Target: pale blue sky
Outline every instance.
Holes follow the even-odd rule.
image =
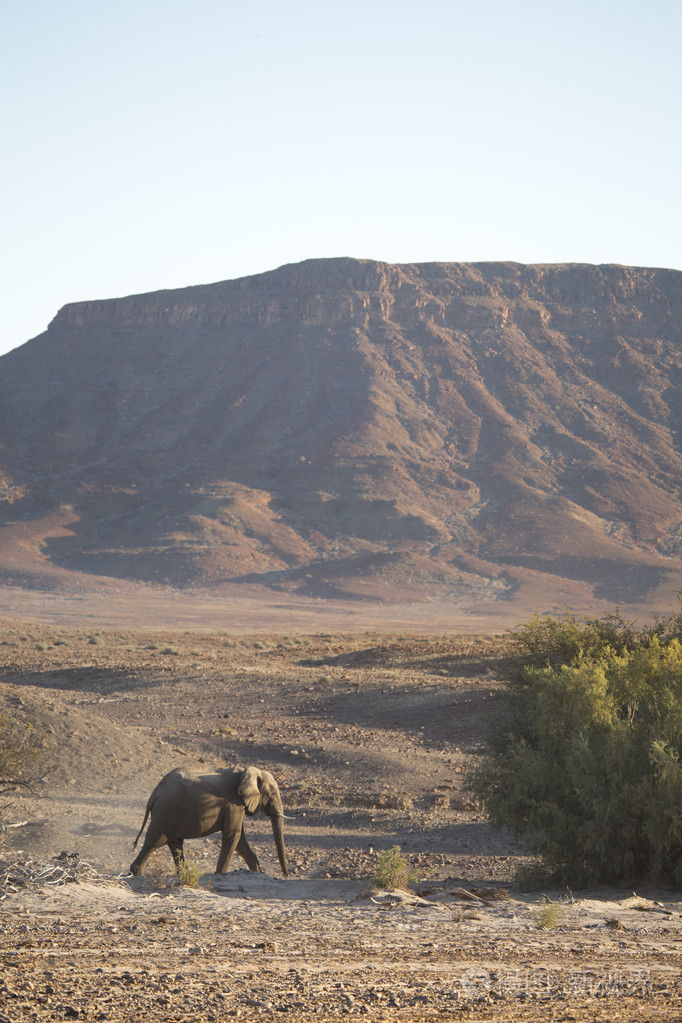
[[[682,268],[682,4],[677,0],[536,0],[346,0],[332,5],[320,0],[121,0],[107,4],[84,0],[3,0],[0,39],[0,81],[2,85],[2,309],[0,353],[40,333],[64,303],[237,278],[312,257],[352,256],[398,262],[497,260],[528,262],[608,262]]]

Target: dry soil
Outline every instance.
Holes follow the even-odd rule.
[[[653,890],[521,891],[514,875],[527,858],[510,836],[494,832],[462,791],[462,777],[481,751],[492,696],[500,686],[501,637],[349,635],[235,635],[224,632],[108,631],[6,621],[0,630],[1,700],[14,715],[30,720],[44,745],[41,775],[33,789],[4,794],[0,918],[0,1020],[211,1021],[225,1018],[319,1020],[358,1016],[378,1020],[676,1020],[682,1015],[682,901],[678,892]],[[166,849],[156,855],[140,879],[126,874],[148,793],[172,766],[200,768],[253,762],[274,772],[285,802],[291,877],[281,878],[268,821],[255,818],[246,828],[265,873],[213,874],[218,846],[214,837],[189,843],[198,880],[195,888],[177,883]],[[379,852],[397,845],[414,876],[408,890],[371,886]]]

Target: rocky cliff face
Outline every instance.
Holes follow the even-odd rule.
[[[0,524],[0,563],[19,524],[30,537],[37,562],[102,574],[191,585],[243,580],[325,596],[507,598],[525,581],[577,580],[590,594],[621,602],[644,599],[659,587],[682,579],[681,445],[682,273],[612,266],[485,264],[387,265],[366,260],[315,260],[237,281],[63,307],[43,335],[0,360]]]

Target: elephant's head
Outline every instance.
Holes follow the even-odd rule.
[[[287,862],[283,836],[283,820],[284,816],[281,798],[277,784],[272,774],[254,767],[249,767],[244,770],[238,789],[238,794],[245,804],[247,815],[252,816],[261,811],[271,818],[271,823],[281,869],[284,875],[288,876]]]

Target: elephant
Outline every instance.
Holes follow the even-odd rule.
[[[243,825],[245,815],[254,816],[259,810],[270,817],[280,865],[284,876],[288,878],[288,871],[282,821],[284,817],[279,789],[273,775],[254,766],[244,768],[221,769],[214,773],[198,775],[176,768],[164,776],[155,787],[148,800],[144,820],[133,844],[135,848],[150,816],[150,822],[141,850],[129,868],[133,875],[140,874],[151,852],[168,844],[178,873],[183,862],[183,843],[185,839],[202,837],[222,831],[222,841],[215,873],[225,873],[236,849],[252,872],[261,870],[258,858],[246,841]]]

